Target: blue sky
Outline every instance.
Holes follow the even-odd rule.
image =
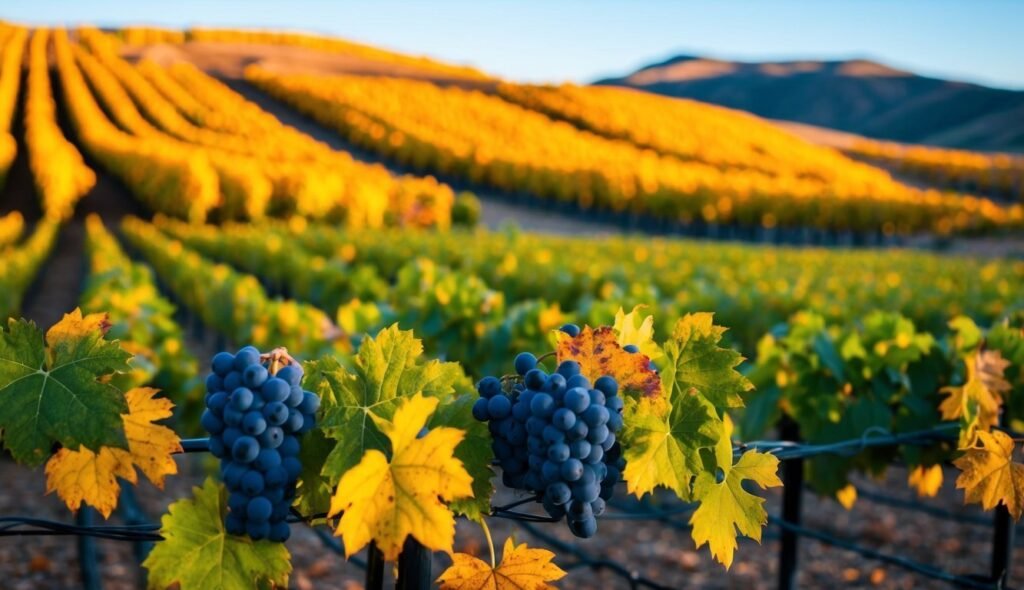
[[[511,78],[534,81],[573,80],[583,82],[629,70],[682,52],[736,59],[831,58],[868,57],[920,73],[1024,90],[1024,45],[1021,41],[1024,0],[837,0],[775,1],[593,0],[485,0],[377,1],[279,0],[150,2],[114,0],[28,0],[0,5],[0,18],[34,24],[71,24],[86,22],[102,25],[147,23],[181,27],[192,24],[284,28],[330,33],[391,48],[468,64]]]

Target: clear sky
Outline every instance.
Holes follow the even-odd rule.
[[[360,41],[474,66],[509,78],[534,81],[572,80],[581,82],[627,72],[639,66],[681,53],[737,59],[833,58],[866,57],[924,74],[1024,90],[1024,0],[748,0],[687,1],[681,0],[432,0],[428,1],[362,0],[257,0],[235,1],[170,0],[165,2],[112,0],[4,0],[0,7],[0,18],[33,24],[88,23],[103,25],[143,23],[180,27],[194,24],[297,29],[335,34]]]

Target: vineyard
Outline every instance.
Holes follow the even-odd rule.
[[[1024,231],[1021,161],[1012,156],[866,143],[844,152],[804,141],[762,118],[711,105],[612,87],[520,84],[465,67],[312,34],[213,28],[35,28],[0,23],[0,471],[13,484],[0,498],[0,571],[13,588],[420,588],[943,587],[1002,589],[1022,585],[1024,570],[1014,555],[1024,496],[1024,259],[886,246],[1019,240]],[[186,55],[281,48],[333,64],[324,73],[247,58],[235,78]],[[497,203],[522,215],[571,220],[591,232],[535,233],[509,224],[481,223]]]

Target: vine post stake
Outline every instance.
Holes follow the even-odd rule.
[[[366,578],[365,586],[367,590],[383,590],[384,586],[384,572],[385,562],[383,554],[372,541],[368,548],[367,555]]]
[[[77,537],[77,545],[82,586],[83,590],[102,590],[102,580],[100,575],[98,562],[99,558],[95,538],[89,535],[82,535]],[[76,515],[76,524],[80,527],[92,527],[94,520],[94,509],[86,505],[82,505]]]
[[[432,554],[410,535],[405,542],[398,561],[398,575],[396,583],[396,590],[428,590],[431,586],[431,566]]]
[[[1014,521],[1005,503],[999,503],[994,512],[994,526],[991,565],[991,580],[999,587],[1006,587],[1009,581],[1010,568],[1012,564],[1012,557],[1014,545]],[[1005,426],[1006,420],[1005,409],[1000,421]]]
[[[804,460],[800,459],[786,460],[782,464],[783,476],[782,520],[800,526],[802,521],[801,512]],[[799,535],[794,531],[782,528],[780,541],[778,590],[792,590],[796,588],[797,565]],[[788,416],[784,416],[779,424],[780,439],[795,442],[800,442],[800,426]]]

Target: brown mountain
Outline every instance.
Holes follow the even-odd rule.
[[[899,70],[868,60],[767,62],[757,63],[728,61],[688,56],[679,56],[644,68],[624,77],[599,80],[596,84],[628,86],[670,96],[686,97],[748,111],[764,117],[800,122],[888,140],[981,150],[1024,151],[1024,92],[990,88],[974,84],[926,77]]]

